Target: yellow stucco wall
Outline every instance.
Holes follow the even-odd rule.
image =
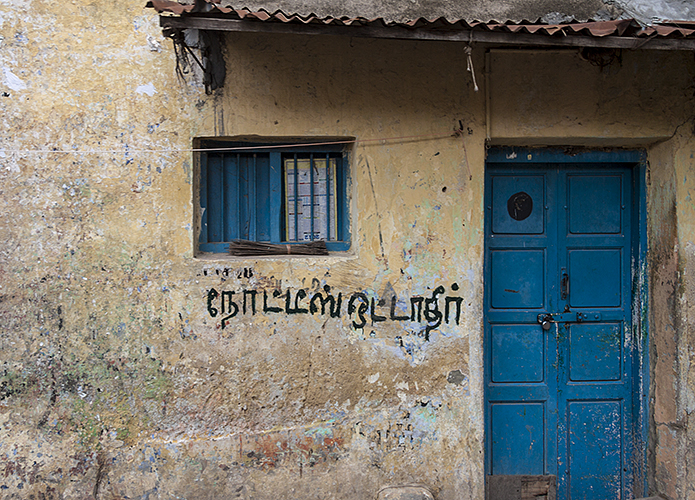
[[[690,118],[690,109],[682,103],[688,96],[687,88],[691,85],[692,71],[680,69],[689,66],[686,53],[615,51],[600,56],[578,50],[549,50],[493,49],[488,56],[487,65],[489,88],[489,132],[493,143],[508,145],[572,145],[594,147],[641,147],[670,138],[677,126]]]
[[[342,38],[264,37],[241,34],[227,44],[228,79],[216,105],[222,110],[207,126],[223,136],[355,136],[359,142],[350,150],[352,195],[351,201],[353,248],[345,255],[319,259],[281,258],[258,260],[224,258],[218,266],[252,266],[254,274],[253,286],[273,278],[292,289],[307,287],[315,279],[345,293],[363,291],[371,298],[387,298],[387,306],[375,313],[387,314],[389,297],[430,296],[437,285],[465,299],[459,326],[443,325],[436,333],[436,341],[425,342],[422,327],[389,321],[354,330],[349,317],[326,321],[323,317],[262,318],[233,324],[235,338],[249,338],[263,347],[264,362],[255,361],[255,354],[229,360],[230,364],[255,366],[254,371],[286,373],[285,380],[310,379],[282,387],[282,399],[264,415],[264,426],[333,420],[337,410],[344,422],[334,431],[350,442],[329,481],[321,486],[322,495],[337,495],[344,480],[365,494],[391,482],[424,482],[448,496],[467,490],[482,495],[482,401],[478,397],[482,374],[479,360],[469,367],[469,351],[480,346],[480,310],[482,254],[483,97],[473,92],[465,71],[465,59],[451,61],[451,47],[445,44],[408,44]],[[280,357],[287,333],[265,341],[268,330],[298,333],[290,355]],[[280,484],[264,481],[268,492],[298,480],[294,470]],[[299,397],[301,413],[276,411]],[[446,383],[449,373],[458,369],[465,378],[456,384]],[[452,136],[460,119],[467,126],[464,137]],[[223,286],[237,289],[246,285],[242,282]],[[460,481],[450,481],[451,473],[462,476]],[[370,470],[364,463],[378,463]],[[207,263],[213,256],[200,257]]]
[[[684,465],[693,462],[693,413],[695,406],[693,363],[693,287],[691,278],[693,261],[693,204],[691,199],[693,168],[692,122],[687,122],[676,130],[672,138],[650,149],[651,183],[651,214],[652,308],[652,362],[653,376],[651,392],[653,396],[652,434],[654,467],[651,473],[654,487],[670,498],[695,498],[692,488],[693,469]]]
[[[692,115],[692,59],[682,54],[625,53],[622,64],[600,70],[570,53],[537,55],[494,51],[487,62],[483,47],[474,47],[474,66],[481,90],[475,93],[462,48],[454,44],[292,36],[230,35],[224,49],[228,73],[224,89],[208,97],[196,77],[178,80],[172,43],[162,38],[155,14],[133,0],[101,6],[78,0],[60,7],[38,0],[0,2],[3,124],[0,159],[2,181],[0,341],[2,348],[0,423],[1,496],[61,498],[133,498],[149,494],[151,498],[369,498],[386,484],[422,482],[442,499],[483,498],[482,297],[484,158],[487,133],[495,143],[582,144],[597,136],[603,146],[646,144],[669,136]],[[196,137],[356,136],[350,152],[352,250],[326,257],[237,258],[195,254],[196,157],[190,150]],[[208,312],[208,291],[316,293],[325,285],[346,298],[358,291],[377,301],[397,295],[399,307],[408,308],[410,296],[430,297],[439,285],[447,296],[463,298],[460,322],[443,323],[425,340],[425,322],[384,321],[354,329],[354,314],[331,318],[317,314],[239,314],[224,327]],[[664,177],[672,170],[688,180],[674,190],[679,202],[679,240],[691,241],[688,202],[690,136],[683,132],[677,147],[668,141],[653,151]],[[687,395],[689,368],[682,370],[676,390]],[[586,88],[567,90],[576,79],[587,82]],[[375,312],[388,315],[388,302]]]

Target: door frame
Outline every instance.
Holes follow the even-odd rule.
[[[647,190],[647,151],[622,149],[606,150],[594,150],[573,147],[556,148],[492,147],[487,151],[485,163],[485,183],[489,163],[524,166],[529,164],[548,163],[570,165],[584,163],[602,163],[621,164],[632,169],[633,211],[631,272],[632,294],[631,303],[634,346],[633,381],[634,455],[631,481],[635,498],[646,496],[648,490],[647,453],[649,434],[649,322],[649,280],[646,194]],[[488,428],[487,382],[490,368],[487,364],[487,329],[483,328],[483,368],[484,392],[483,397],[484,419],[484,469],[486,488],[489,475],[489,461],[490,439]],[[487,276],[487,238],[484,237],[484,276]],[[487,213],[487,185],[483,197],[484,208]],[[487,322],[487,314],[484,305],[486,300],[483,295],[483,320]],[[489,216],[484,218],[484,225],[489,224]],[[487,235],[487,226],[483,233]],[[484,285],[484,295],[487,289]]]

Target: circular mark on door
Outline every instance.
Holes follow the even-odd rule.
[[[526,193],[522,191],[512,195],[508,200],[507,204],[508,212],[511,218],[518,221],[521,221],[529,217],[533,209],[533,202],[531,197]]]

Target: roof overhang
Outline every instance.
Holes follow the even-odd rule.
[[[185,14],[178,16],[160,15],[161,28],[178,29],[193,29],[228,32],[242,32],[274,34],[324,35],[411,40],[459,42],[522,46],[551,47],[581,47],[623,49],[680,50],[695,51],[695,27],[689,23],[687,28],[667,26],[665,31],[651,28],[651,33],[642,28],[639,37],[620,34],[619,24],[632,22],[629,20],[552,25],[523,24],[517,25],[482,23],[470,25],[459,23],[453,24],[420,20],[412,26],[401,24],[387,24],[380,20],[358,22],[347,22],[343,20],[313,18],[309,21],[295,21],[283,15],[280,19],[272,19],[278,15],[264,14],[265,20],[254,19],[233,19],[217,15],[211,16],[203,14]]]

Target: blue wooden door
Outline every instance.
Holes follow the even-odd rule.
[[[632,166],[621,163],[558,163],[534,162],[532,153],[519,158],[508,153],[488,157],[486,179],[485,334],[486,435],[486,470],[489,475],[557,475],[557,499],[598,500],[633,498],[633,476],[634,430],[638,420],[633,393],[634,350],[631,319],[632,309],[631,262],[633,258],[633,202],[634,192]]]

